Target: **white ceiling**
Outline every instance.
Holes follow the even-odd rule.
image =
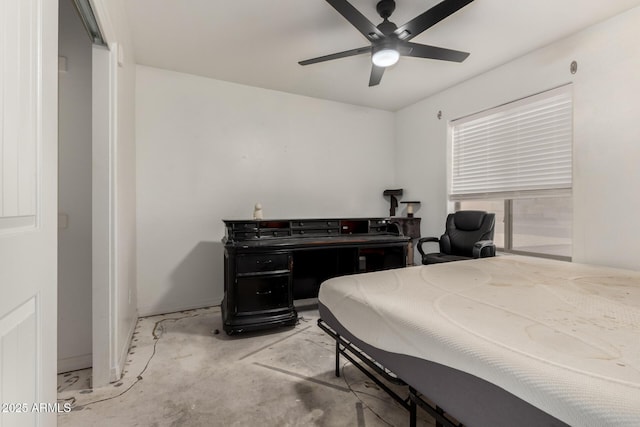
[[[403,57],[398,64],[387,70],[379,86],[369,87],[370,55],[363,55],[306,66],[298,66],[298,61],[367,45],[368,41],[324,0],[126,0],[127,11],[131,25],[137,63],[155,67],[308,96],[395,111],[464,80],[640,4],[640,0],[477,0],[434,26],[411,41],[470,52],[466,62],[458,63]],[[436,4],[440,0],[396,0],[396,10],[390,20],[399,26]],[[376,25],[382,20],[375,10],[376,0],[351,0],[352,4]]]

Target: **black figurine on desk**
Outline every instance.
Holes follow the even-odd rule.
[[[383,195],[384,196],[390,196],[390,217],[394,217],[396,213],[396,209],[398,208],[398,200],[395,196],[402,196],[403,192],[403,189],[397,189],[393,190],[389,189],[388,190],[384,190]]]

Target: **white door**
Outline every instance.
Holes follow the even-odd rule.
[[[56,425],[56,325],[57,289],[56,285],[57,195],[57,78],[58,0],[0,0],[0,403],[0,427],[45,425]]]

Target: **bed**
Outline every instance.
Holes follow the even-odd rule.
[[[408,384],[420,396],[433,402],[465,426],[640,426],[640,272],[511,255],[482,259],[399,269],[334,278],[322,283],[319,294],[320,323]]]

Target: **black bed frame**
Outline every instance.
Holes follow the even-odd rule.
[[[411,427],[417,425],[416,410],[418,405],[435,418],[437,427],[483,426],[502,427],[568,427],[568,425],[537,407],[494,384],[468,373],[434,362],[402,354],[388,352],[374,347],[355,336],[319,301],[318,307],[320,316],[318,326],[336,341],[336,356],[335,375],[339,376],[340,354],[345,357],[409,412]],[[380,376],[395,384],[408,385],[408,396],[404,398],[393,391],[376,375]]]
[[[419,406],[432,416],[436,421],[436,427],[462,427],[463,425],[447,418],[443,409],[436,405],[435,406],[424,400],[414,388],[409,386],[409,392],[407,397],[403,398],[385,384],[379,377],[374,374],[362,365],[365,365],[390,383],[402,386],[408,386],[405,382],[392,372],[370,357],[360,349],[328,326],[322,319],[318,319],[318,326],[336,341],[335,351],[335,373],[336,377],[340,377],[340,356],[341,354],[404,408],[409,412],[410,419],[409,424],[410,427],[416,427],[417,421],[417,406]]]

